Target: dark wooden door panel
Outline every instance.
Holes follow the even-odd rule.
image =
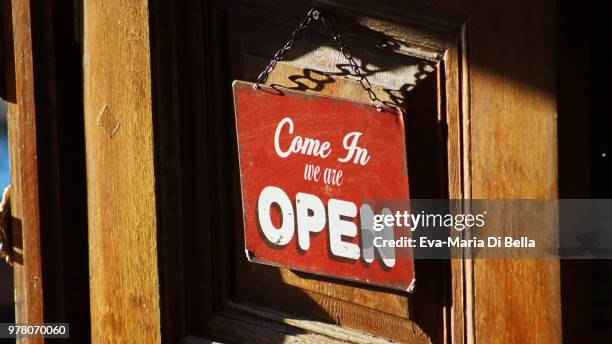
[[[417,285],[415,294],[411,294],[271,267],[249,263],[244,255],[239,183],[231,95],[223,85],[229,85],[234,79],[253,80],[276,50],[285,42],[295,23],[305,14],[283,6],[271,15],[236,3],[212,5],[215,25],[210,30],[216,33],[214,52],[210,52],[210,61],[227,61],[227,68],[213,71],[215,86],[208,94],[215,99],[209,122],[215,128],[210,139],[218,150],[209,162],[218,169],[213,174],[215,188],[224,193],[215,197],[220,213],[212,216],[217,226],[226,230],[213,236],[221,255],[231,254],[231,258],[219,264],[226,279],[219,287],[222,299],[248,303],[279,310],[287,314],[330,323],[403,342],[444,342],[451,339],[452,278],[450,262],[417,261]],[[453,37],[439,33],[428,36],[429,46],[414,47],[406,42],[419,39],[421,45],[426,34],[409,25],[399,26],[383,20],[352,16],[330,9],[339,29],[345,36],[356,58],[365,68],[379,98],[405,109],[411,196],[415,198],[449,198],[449,171],[447,111],[444,101],[447,91],[447,68],[457,62],[442,62],[444,47],[458,41],[446,41],[439,37]],[[279,63],[267,83],[293,89],[342,97],[357,100],[368,100],[366,92],[347,73],[347,63],[323,27],[315,24],[287,55],[287,62]],[[219,326],[212,326],[212,334],[222,330]],[[307,3],[295,2],[296,7],[306,7]],[[264,7],[271,5],[261,2]]]
[[[416,293],[409,294],[249,263],[244,256],[240,196],[231,89],[233,79],[253,80],[272,54],[279,48],[313,3],[309,1],[234,0],[180,3],[153,2],[153,37],[163,39],[153,48],[153,79],[159,114],[156,118],[157,176],[161,175],[162,200],[157,211],[162,215],[160,235],[163,328],[180,338],[214,338],[238,341],[318,340],[348,340],[333,332],[349,334],[365,342],[363,335],[412,342],[457,343],[494,340],[495,336],[486,326],[486,318],[503,327],[511,323],[511,316],[494,312],[489,295],[498,295],[484,286],[499,280],[507,296],[516,293],[502,273],[507,266],[531,273],[551,268],[540,263],[476,263],[465,260],[416,262]],[[549,117],[526,117],[521,113],[539,100],[534,94],[524,93],[532,101],[503,108],[503,98],[521,93],[521,87],[486,69],[491,66],[503,70],[512,63],[499,52],[513,39],[508,23],[516,12],[498,12],[507,5],[483,3],[473,7],[465,1],[419,4],[414,2],[326,0],[315,4],[330,13],[375,86],[378,95],[405,108],[408,160],[412,198],[470,198],[477,189],[479,198],[505,195],[488,183],[511,176],[496,173],[507,159],[524,168],[550,167],[552,156],[541,156],[540,162],[530,160],[532,155],[521,156],[511,144],[511,158],[494,149],[500,138],[490,136],[494,128],[504,128],[502,109],[536,125],[529,133],[550,128]],[[367,99],[365,93],[346,74],[345,62],[323,28],[315,25],[271,76],[270,82],[307,92],[325,93],[352,99]],[[533,316],[546,338],[555,339],[554,324]],[[535,50],[536,59],[520,58],[531,70],[545,59],[542,50]],[[472,71],[473,48],[483,64]],[[513,67],[521,82],[531,80],[522,70]],[[503,39],[496,43],[490,30],[501,30]],[[491,99],[499,107],[494,114],[485,105]],[[551,270],[546,285],[554,288],[555,271]],[[527,21],[538,30],[545,30],[548,24]],[[549,103],[543,100],[540,108],[549,116]],[[504,27],[497,26],[491,19],[503,17]],[[532,296],[513,297],[524,305]],[[479,123],[475,124],[471,113],[477,107]],[[318,323],[331,332],[307,326]],[[483,162],[492,158],[497,165],[489,167]],[[477,19],[474,26],[466,19],[473,15]],[[472,157],[474,144],[481,155]],[[472,96],[478,97],[477,106],[470,102]],[[510,84],[514,93],[505,94]],[[473,180],[473,173],[485,179]],[[550,307],[549,299],[541,302]],[[176,191],[180,196],[167,196]],[[180,197],[180,204],[171,202]]]

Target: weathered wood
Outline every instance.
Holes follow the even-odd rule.
[[[8,112],[8,122],[11,160],[11,174],[13,190],[11,207],[12,211],[14,266],[15,314],[17,323],[43,323],[44,319],[42,261],[40,227],[39,188],[38,178],[36,116],[34,84],[34,72],[31,22],[29,1],[12,1],[13,38],[15,57],[15,103],[9,103]],[[42,338],[21,341],[31,343],[43,343]]]
[[[207,325],[209,330],[224,341],[229,341],[237,343],[272,344],[278,343],[335,344],[345,343],[347,342],[327,337],[316,333],[306,333],[292,325],[286,325],[273,321],[266,321],[256,316],[245,316],[241,314],[231,314],[221,313],[214,316]],[[193,339],[188,343],[193,342]]]
[[[13,215],[13,228],[15,252],[16,317],[18,321],[30,320],[33,313],[39,318],[28,322],[70,322],[74,327],[70,337],[77,341],[89,339],[86,219],[81,91],[80,52],[71,23],[74,18],[72,12],[63,10],[71,4],[54,4],[50,1],[31,2],[15,2],[3,1],[4,42],[14,42],[14,48],[3,46],[7,73],[7,99],[9,103],[9,140],[12,182],[14,192]],[[38,292],[26,291],[35,287]]]
[[[555,76],[555,5],[553,1],[498,3],[479,1],[471,5],[470,44],[471,169],[471,197],[475,199],[553,199],[557,197],[557,154]],[[484,343],[531,342],[536,343],[560,343],[561,337],[559,262],[555,260],[476,260],[474,264],[474,316],[476,341]],[[558,231],[556,227],[547,227],[546,231]],[[491,28],[496,28],[495,34],[491,34]]]
[[[470,142],[469,79],[466,24],[461,27],[454,46],[450,47],[447,51],[439,69],[439,88],[444,89],[445,101],[439,98],[439,107],[445,109],[438,112],[442,115],[438,120],[447,124],[447,132],[441,135],[447,134],[448,198],[454,200],[469,199],[471,194],[470,185]],[[473,295],[470,291],[473,277],[470,260],[462,259],[451,259],[451,281],[449,293],[452,301],[447,318],[449,324],[445,327],[446,337],[453,343],[473,343],[473,324],[470,310],[473,306]],[[463,211],[466,209],[450,209],[454,211]],[[461,257],[460,253],[451,257]]]
[[[284,337],[284,342],[290,342],[294,339],[298,342],[314,342],[312,343],[325,342],[387,344],[392,342],[387,339],[336,325],[319,322],[304,317],[280,312],[270,309],[252,304],[241,304],[228,302],[220,315],[235,321],[237,323],[227,323],[217,324],[214,319],[209,326],[214,326],[227,329],[227,331],[231,331],[231,325],[243,326],[249,323],[259,323],[262,327],[274,330],[271,337],[277,337],[282,334]],[[266,330],[261,329],[250,333],[254,342],[266,342],[271,338],[261,338],[261,333],[257,335],[257,332]],[[232,331],[236,335],[239,331]],[[285,329],[280,331],[274,329]]]
[[[84,45],[83,50],[85,125],[89,221],[90,285],[92,341],[97,343],[136,339],[140,342],[160,342],[160,303],[157,249],[157,223],[154,163],[152,97],[148,0],[127,3],[120,1],[94,2],[86,1],[84,5]]]
[[[253,286],[251,294],[246,301],[263,305],[271,305],[286,312],[292,312],[319,322],[335,324],[363,332],[401,342],[424,343],[432,343],[432,338],[440,337],[437,333],[428,333],[416,322],[406,318],[385,314],[374,308],[369,308],[370,304],[362,306],[351,302],[342,301],[338,298],[295,288],[280,288],[266,281],[260,285]]]

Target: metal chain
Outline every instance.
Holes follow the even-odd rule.
[[[317,8],[312,8],[304,19],[292,33],[289,39],[282,48],[277,51],[268,65],[258,76],[254,88],[258,88],[267,81],[269,75],[275,67],[278,61],[283,60],[286,52],[292,48],[295,42],[302,36],[302,32],[314,21],[321,19],[322,23],[330,33],[333,40],[337,42],[340,48],[340,52],[348,61],[350,66],[357,77],[361,85],[366,92],[372,103],[379,101],[382,105],[382,101],[378,98],[373,90],[370,82],[357,63],[354,59],[349,47],[345,44],[343,39],[339,32],[337,31],[331,18],[326,18]]]

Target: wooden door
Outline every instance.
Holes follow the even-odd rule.
[[[244,256],[237,159],[230,83],[235,79],[252,80],[313,4],[330,14],[371,80],[379,97],[405,108],[411,194],[415,198],[555,198],[557,193],[554,70],[554,4],[550,1],[491,2],[487,1],[287,1],[245,0],[219,1],[113,1],[85,3],[83,49],[84,99],[89,221],[89,259],[93,342],[104,342],[136,335],[146,342],[204,342],[204,338],[238,342],[324,341],[469,343],[522,342],[560,342],[558,261],[416,261],[416,292],[410,294],[249,263]],[[348,75],[347,65],[321,25],[308,32],[268,81],[303,91],[366,100],[364,91]]]
[[[194,313],[194,335],[238,342],[275,342],[287,337],[316,341],[337,339],[364,342],[392,340],[403,342],[449,342],[457,328],[456,338],[462,338],[463,307],[461,303],[452,304],[454,285],[451,263],[447,261],[420,261],[416,263],[417,287],[414,294],[405,293],[249,263],[244,255],[238,169],[230,88],[226,87],[233,79],[252,80],[267,63],[270,56],[283,44],[292,28],[308,10],[308,4],[296,3],[296,9],[285,6],[278,8],[258,2],[247,5],[220,3],[204,7],[205,80],[210,87],[205,96],[208,102],[202,116],[189,116],[183,119],[194,124],[197,131],[191,138],[193,152],[186,153],[191,161],[206,160],[190,168],[193,172],[191,187],[202,191],[190,202],[194,213],[203,217],[194,219],[193,229],[183,232],[183,242],[193,242],[192,252],[187,251],[183,262],[189,271],[199,274],[190,285],[185,304],[187,314]],[[389,18],[395,10],[391,8],[379,10],[380,19],[366,18],[369,22],[358,22],[354,16],[360,9],[349,5],[346,10],[330,8],[353,53],[371,69],[378,70],[369,76],[381,98],[407,109],[408,148],[412,155],[409,162],[412,196],[416,198],[448,198],[451,193],[458,196],[460,191],[449,180],[460,176],[458,156],[448,159],[447,135],[458,135],[459,105],[446,106],[441,100],[450,91],[457,100],[460,75],[446,75],[440,64],[448,46],[453,45],[452,58],[445,62],[458,71],[462,17],[446,18],[436,26],[438,38],[415,22],[413,29],[419,32],[411,35],[409,27],[394,26]],[[322,26],[314,25],[288,55],[288,63],[280,63],[268,82],[289,88],[367,101],[367,94],[356,81],[345,79],[347,64]],[[447,119],[455,129],[450,134],[445,124]],[[421,11],[420,15],[427,20],[430,13]],[[430,39],[430,46],[422,44],[421,40]],[[392,32],[384,32],[387,26],[392,26]],[[456,274],[463,267],[455,264]]]

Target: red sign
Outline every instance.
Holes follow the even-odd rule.
[[[239,153],[246,253],[250,261],[295,269],[316,274],[373,284],[406,291],[411,290],[414,280],[412,253],[408,247],[381,247],[381,243],[395,241],[398,232],[372,228],[375,214],[392,213],[385,205],[398,200],[407,202],[409,198],[403,117],[398,110],[388,109],[381,111],[369,104],[287,90],[264,87],[255,90],[252,83],[237,81],[233,84]]]

